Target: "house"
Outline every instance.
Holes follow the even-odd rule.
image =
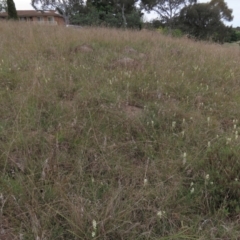
[[[45,11],[27,10],[18,10],[17,13],[20,21],[24,21],[42,24],[55,25],[65,25],[65,21],[63,17],[55,11],[53,10]],[[1,12],[0,15],[0,20],[7,19],[8,17],[8,13],[6,12]]]

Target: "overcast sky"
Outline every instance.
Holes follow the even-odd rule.
[[[233,10],[234,20],[231,22],[226,24],[231,25],[235,26],[233,27],[240,26],[240,0],[225,0],[228,5],[228,7],[232,9]],[[33,9],[30,4],[31,0],[15,0],[16,9],[19,10],[28,10]],[[157,16],[158,15],[151,14],[145,17],[148,19],[153,17],[156,18]],[[199,2],[207,2],[210,0],[199,0]]]

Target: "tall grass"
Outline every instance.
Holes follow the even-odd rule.
[[[0,65],[0,239],[163,239],[239,239],[240,189],[239,132],[240,106],[240,49],[184,39],[173,39],[151,31],[125,31],[101,28],[70,29],[52,26],[33,26],[28,24],[1,22]]]

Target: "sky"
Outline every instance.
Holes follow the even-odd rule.
[[[232,22],[228,23],[225,24],[230,25],[231,25],[234,27],[240,26],[240,0],[225,0],[225,2],[229,5],[227,6],[233,10],[233,13],[234,19]],[[19,10],[29,10],[33,9],[30,3],[32,1],[30,0],[15,0],[16,9]],[[157,15],[153,13],[149,14],[146,14],[145,18],[148,20],[152,19],[153,18],[157,18]],[[199,2],[209,2],[209,0],[199,0]]]

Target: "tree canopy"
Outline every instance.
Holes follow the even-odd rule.
[[[80,6],[84,5],[84,0],[31,0],[31,5],[37,10],[57,10],[64,18],[67,24],[69,23],[69,19],[71,15],[77,11]]]
[[[233,18],[232,14],[232,10],[228,8],[226,3],[222,0],[213,0],[208,3],[200,3],[185,7],[181,10],[180,15],[178,20],[179,26],[183,31],[189,33],[194,36],[200,39],[211,39],[217,41],[225,41],[227,37],[229,37],[230,32],[230,28],[224,25],[223,20],[227,21],[231,21]]]
[[[159,16],[162,22],[168,26],[169,27],[173,27],[173,23],[176,18],[177,17],[178,17],[181,10],[181,9],[187,5],[189,5],[193,4],[197,2],[197,0],[141,0],[141,4],[142,8],[149,12],[149,11],[153,11],[157,13]]]
[[[17,20],[18,18],[18,17],[14,1],[12,0],[7,0],[7,6],[8,18],[10,19]]]
[[[136,8],[136,4],[137,0],[87,0],[85,7],[81,9],[78,13],[74,14],[70,20],[73,24],[88,25],[116,27],[120,27],[139,28],[141,27],[141,18],[142,14],[140,10]]]
[[[7,10],[7,0],[0,0],[0,12],[6,12]]]
[[[64,17],[66,24],[95,25],[105,25],[117,27],[123,26],[127,27],[135,25],[140,25],[141,13],[135,6],[138,0],[86,0],[88,1],[80,0],[32,0],[31,3],[33,7],[37,10],[56,10]]]

